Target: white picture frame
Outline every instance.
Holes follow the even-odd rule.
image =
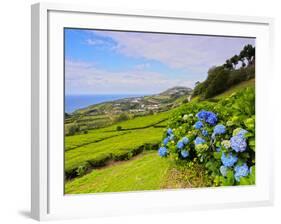
[[[188,210],[271,205],[273,201],[273,149],[269,133],[264,130],[270,130],[270,105],[266,105],[270,92],[270,80],[273,75],[271,62],[273,45],[273,19],[269,18],[195,13],[185,12],[149,11],[144,10],[100,9],[88,6],[42,3],[32,5],[32,118],[32,157],[31,175],[32,179],[31,188],[31,214],[34,219],[43,220],[124,215],[129,214],[145,214],[159,212],[178,212]],[[63,117],[63,42],[62,33],[63,27],[97,28],[104,29],[145,31],[174,32],[215,35],[246,36],[255,37],[257,42],[256,61],[256,103],[257,125],[256,133],[257,151],[257,180],[255,186],[208,188],[141,192],[95,194],[85,195],[64,195],[63,188],[63,125],[62,121]]]

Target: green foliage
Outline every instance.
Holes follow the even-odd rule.
[[[121,113],[120,115],[115,118],[115,122],[118,122],[125,121],[130,119],[130,116],[126,113]]]
[[[122,130],[122,126],[117,126],[116,129],[116,131],[121,131]]]
[[[231,87],[240,83],[251,79],[255,77],[255,64],[254,66],[255,58],[255,48],[250,45],[246,45],[240,53],[239,55],[235,55],[229,59],[227,59],[225,63],[221,66],[213,67],[208,71],[208,75],[207,79],[203,82],[197,84],[194,89],[193,93],[193,97],[198,96],[202,99],[207,99],[215,96],[223,92]],[[236,69],[236,66],[241,63],[240,67]],[[245,62],[245,61],[247,61],[247,67]]]
[[[249,79],[255,78],[255,66],[251,66],[249,67],[242,67],[239,69],[230,71],[229,74],[226,84],[225,84],[228,88],[244,81],[251,80]]]
[[[76,170],[76,172],[77,176],[83,176],[87,171],[87,165],[80,165]]]
[[[236,70],[228,70],[221,66],[219,66],[209,70],[207,79],[203,82],[197,85],[194,90],[193,93],[193,97],[198,96],[200,96],[201,100],[204,99],[208,99],[213,97],[223,92],[236,85],[245,81],[253,79],[255,76],[255,68],[254,66],[246,67],[242,67]]]
[[[229,186],[234,185],[235,180],[234,179],[234,174],[233,170],[228,170],[225,178],[224,176],[222,179],[222,185],[225,186]]]
[[[230,60],[230,61],[233,65],[234,69],[235,68],[239,61],[239,56],[238,55],[234,55]]]
[[[212,102],[202,101],[198,103],[192,102],[181,107],[173,113],[169,121],[169,126],[173,132],[173,139],[166,144],[162,143],[162,147],[168,148],[168,156],[173,162],[179,166],[189,166],[190,162],[195,162],[204,165],[208,174],[212,179],[213,186],[224,186],[250,184],[254,184],[254,172],[245,177],[235,178],[235,173],[234,166],[238,165],[240,166],[246,163],[253,171],[255,164],[255,89],[250,87],[236,92],[229,96],[222,98],[217,102]],[[205,122],[203,129],[209,133],[208,136],[204,136],[201,129],[195,129],[194,124],[199,120],[196,114],[202,110],[214,112],[217,116],[218,120],[217,124],[223,124],[226,130],[225,133],[213,136],[215,127]],[[232,149],[230,140],[233,136],[237,136],[241,131],[246,130],[243,136],[246,142],[246,146],[245,151],[237,152]],[[227,168],[226,174],[223,175],[220,170],[222,163],[222,154],[228,155],[231,153],[239,159],[235,164]],[[186,136],[189,140],[180,151],[176,144]],[[188,150],[190,156],[183,158],[180,153],[181,150]],[[205,140],[205,143],[195,144],[194,141],[198,136]],[[168,136],[165,132],[163,139]]]
[[[74,135],[80,131],[80,129],[79,125],[78,125],[75,123],[67,125],[65,127],[65,134],[66,136],[70,136]]]
[[[229,74],[229,71],[224,69],[222,66],[221,66],[211,69],[208,73],[208,77],[206,81],[205,80],[205,85],[206,87],[204,91],[204,98],[207,99],[224,91],[229,87],[226,85],[225,85],[227,82]]]

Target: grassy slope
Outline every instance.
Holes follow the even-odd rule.
[[[169,111],[168,111],[152,115],[145,116],[141,117],[137,117],[131,120],[124,121],[108,127],[103,129],[105,131],[115,131],[118,125],[122,127],[122,129],[127,129],[144,128],[152,126],[161,122],[167,120],[172,110]]]
[[[250,80],[242,82],[232,87],[226,91],[214,97],[216,99],[220,99],[224,97],[230,96],[231,94],[235,92],[243,89],[249,87],[255,87],[255,79],[250,79]]]
[[[149,190],[153,190],[160,189],[163,184],[169,168],[169,161],[166,159],[160,158],[155,151],[148,151],[137,157],[132,159],[132,160],[101,169],[95,170],[88,174],[82,177],[66,183],[65,191],[67,194],[78,193],[114,192],[126,191]]]
[[[75,168],[83,164],[88,161],[91,163],[96,162],[105,158],[121,156],[130,152],[133,152],[145,144],[155,144],[160,143],[163,132],[163,128],[155,128],[151,128],[141,129],[133,131],[124,135],[116,136],[99,142],[93,143],[70,150],[65,152],[65,171],[70,171]]]
[[[216,99],[220,99],[224,97],[230,96],[231,94],[235,92],[243,89],[249,87],[254,87],[255,85],[255,79],[250,79],[250,80],[242,82],[230,88],[224,92],[212,98]],[[194,96],[196,97],[193,97],[191,101],[194,102],[200,102],[199,96]]]

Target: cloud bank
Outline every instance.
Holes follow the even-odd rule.
[[[66,85],[66,94],[90,94],[94,93],[105,94],[116,94],[120,93],[129,94],[145,94],[158,93],[163,91],[174,86],[192,86],[193,83],[187,79],[168,78],[160,73],[143,70],[140,68],[136,68],[132,70],[124,72],[111,72],[97,68],[93,62],[93,64],[82,62],[76,62],[67,60],[65,65],[66,71],[65,83]]]
[[[214,65],[218,65],[224,63],[225,60],[235,54],[239,54],[240,50],[247,44],[253,44],[255,43],[253,38],[244,38],[226,37],[210,36],[188,35],[163,34],[151,33],[104,31],[90,31],[95,35],[103,37],[110,37],[118,44],[115,48],[116,51],[129,57],[141,57],[150,60],[158,61],[175,69],[185,69],[199,71],[204,71]]]

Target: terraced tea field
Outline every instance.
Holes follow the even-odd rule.
[[[65,136],[65,169],[66,179],[72,178],[77,176],[77,170],[80,168],[89,171],[95,168],[104,166],[115,161],[128,160],[145,150],[157,149],[158,145],[160,141],[169,115],[173,111],[171,111],[147,116],[139,117],[112,125],[105,128],[91,130],[86,134],[79,134],[72,136]],[[121,126],[121,130],[117,128]]]

